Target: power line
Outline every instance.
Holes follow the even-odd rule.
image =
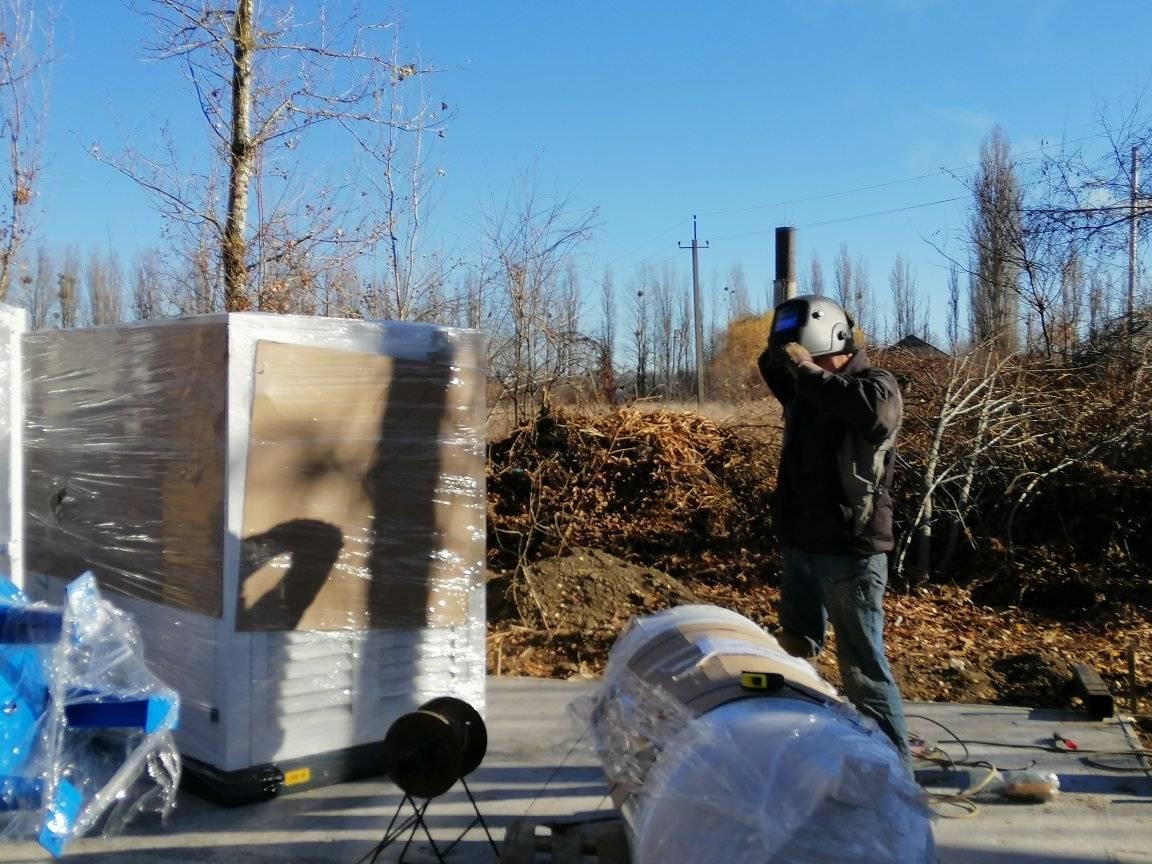
[[[891,180],[865,186],[824,193],[793,199],[712,211],[699,214],[705,216],[725,215],[775,207],[787,206],[878,189],[942,175],[952,175],[957,172],[976,167],[981,164],[977,161],[951,167],[943,166],[915,176]],[[1103,131],[1073,139],[1046,144],[1015,154],[1016,158],[1042,152],[1058,146],[1065,146],[1104,136],[1107,132]]]
[[[954,167],[941,167],[915,176],[896,179],[869,185],[787,200],[704,212],[698,215],[708,216],[725,215],[799,204],[879,189],[943,175],[956,177],[954,173],[979,166],[980,162],[970,162]],[[858,220],[960,201],[969,196],[955,197],[811,223],[797,227],[809,228]],[[1107,135],[1107,130],[1072,139],[1056,141],[1015,154],[1016,159],[1049,150],[1055,147],[1072,145]],[[680,220],[672,226],[608,262],[610,267],[670,233],[683,224],[687,220]],[[720,240],[764,236],[773,233],[774,228],[719,236],[713,239]],[[628,264],[634,267],[662,253],[661,249]],[[1036,181],[1025,185],[1035,185]]]
[[[964,200],[968,200],[969,196],[966,195],[917,204],[857,215],[844,217],[807,224],[799,227],[810,228],[885,215]]]

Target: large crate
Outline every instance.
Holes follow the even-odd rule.
[[[151,666],[182,695],[181,752],[211,776],[241,772],[263,784],[307,785],[375,767],[371,754],[394,719],[436,696],[454,695],[484,710],[484,416],[481,336],[475,331],[395,322],[367,322],[244,313],[195,317],[119,327],[30,333],[23,338],[25,499],[24,541],[25,587],[33,596],[56,599],[66,581],[91,568],[113,601],[133,614],[141,627]]]

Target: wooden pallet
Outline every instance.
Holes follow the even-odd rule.
[[[501,864],[630,864],[630,855],[623,821],[618,816],[577,820],[537,820],[521,819],[514,822],[507,828],[500,860]]]

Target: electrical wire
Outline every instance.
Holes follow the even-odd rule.
[[[981,812],[976,797],[991,790],[1012,798],[1028,800],[1051,800],[1045,794],[1055,794],[1056,786],[1049,790],[1042,787],[1039,798],[1029,786],[1042,784],[1041,780],[1025,779],[1009,780],[1010,775],[1031,770],[1037,763],[1033,760],[1026,766],[1008,769],[985,760],[971,760],[969,745],[977,745],[1076,755],[1082,764],[1101,770],[1119,773],[1137,773],[1152,774],[1152,751],[1140,749],[1118,751],[1106,750],[1083,750],[1057,732],[1053,734],[1053,743],[1018,744],[1000,741],[961,738],[944,724],[923,715],[908,714],[908,718],[930,723],[944,732],[947,737],[941,744],[955,744],[963,749],[963,755],[956,759],[940,746],[915,738],[909,740],[919,751],[914,754],[918,761],[941,767],[948,774],[963,768],[977,768],[986,772],[975,782],[971,782],[958,793],[925,791],[928,804],[940,818],[968,818]],[[1137,760],[1137,765],[1118,765],[1100,758]],[[959,816],[943,811],[941,807],[960,809]]]

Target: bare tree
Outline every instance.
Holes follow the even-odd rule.
[[[123,274],[118,257],[114,252],[104,253],[98,249],[91,249],[84,267],[84,287],[87,302],[83,319],[88,326],[104,326],[120,323],[124,318],[124,297]]]
[[[635,370],[634,396],[641,399],[649,394],[648,374],[651,351],[651,285],[652,281],[649,268],[641,263],[633,277],[632,342]]]
[[[817,254],[813,251],[810,264],[810,273],[808,289],[809,293],[822,296],[825,292],[825,286],[823,268],[819,258]]]
[[[902,255],[898,253],[889,276],[889,282],[892,294],[892,303],[894,318],[894,331],[891,335],[893,341],[898,341],[909,335],[917,335],[921,328],[922,311],[917,294],[916,280],[909,262]]]
[[[610,265],[605,265],[600,285],[601,289],[600,342],[601,349],[600,386],[602,396],[610,404],[615,404],[617,400],[615,365],[615,346],[617,334],[617,312],[614,275]]]
[[[975,211],[969,228],[976,264],[971,305],[976,342],[993,342],[1002,353],[1010,353],[1018,349],[1018,299],[1021,292],[1020,275],[1022,262],[1026,259],[1022,218],[1022,197],[1010,156],[1009,142],[997,125],[981,145],[979,169],[974,184]]]
[[[160,251],[156,249],[138,251],[133,259],[131,269],[130,304],[132,317],[136,320],[147,320],[161,317],[163,313],[161,289],[162,279],[162,257]]]
[[[1086,282],[1080,255],[1074,249],[1066,259],[1061,269],[1060,288],[1060,304],[1055,322],[1055,338],[1060,354],[1068,360],[1079,341],[1085,302]]]
[[[653,319],[652,340],[652,351],[654,362],[653,372],[655,380],[659,382],[660,391],[664,398],[670,398],[673,380],[674,335],[676,331],[675,322],[675,313],[678,303],[675,288],[675,273],[673,265],[666,261],[655,281],[651,294]]]
[[[915,569],[923,574],[933,570],[932,551],[936,524],[943,518],[948,526],[947,544],[938,566],[946,567],[954,553],[961,533],[978,502],[976,483],[993,481],[992,474],[1004,478],[1026,469],[1028,451],[1051,432],[1052,424],[1058,421],[1057,402],[1041,387],[1031,386],[1026,371],[1019,366],[1018,355],[1003,355],[991,344],[935,367],[922,363],[918,371],[922,399],[936,406],[918,422],[912,417],[905,427],[906,435],[927,437],[915,451],[925,453],[923,465],[909,466],[909,474],[920,478],[920,488],[911,520],[895,551],[896,572],[903,572],[908,554],[912,551]]]
[[[29,326],[35,330],[47,327],[50,319],[51,309],[57,291],[56,280],[57,268],[50,251],[44,244],[38,244],[35,253],[35,261],[28,279],[22,281],[24,292],[22,303],[29,316]]]
[[[185,163],[170,138],[163,158],[149,158],[126,142],[122,155],[108,155],[96,145],[92,152],[151,192],[174,233],[198,242],[185,253],[188,297],[180,306],[197,308],[220,299],[225,310],[287,311],[314,305],[321,274],[346,272],[348,264],[385,243],[391,271],[401,282],[400,295],[411,288],[399,260],[411,261],[401,241],[393,160],[397,154],[393,132],[439,130],[437,123],[443,112],[422,104],[407,112],[398,110],[397,89],[430,71],[426,66],[395,60],[395,42],[387,44],[392,24],[382,20],[367,21],[354,9],[342,20],[330,14],[335,5],[318,7],[313,20],[303,20],[290,5],[258,5],[252,0],[138,0],[134,9],[149,19],[157,36],[149,51],[154,59],[180,62],[206,121],[216,159],[207,171],[181,170]],[[308,134],[321,125],[347,134],[365,164],[332,164],[310,146],[321,137]],[[405,206],[419,207],[423,176]],[[222,283],[222,293],[204,283],[210,277]]]
[[[867,263],[862,255],[857,257],[853,270],[853,278],[852,285],[854,298],[846,307],[853,314],[858,329],[875,335],[878,323],[870,285]]]
[[[516,423],[525,421],[541,395],[562,372],[558,363],[569,355],[567,343],[578,337],[557,326],[553,316],[565,306],[564,279],[572,255],[590,237],[595,225],[596,211],[578,211],[568,199],[555,199],[539,194],[531,178],[526,178],[516,193],[487,214],[484,229],[484,250],[483,280],[493,287],[487,302],[488,365],[503,387],[503,399],[510,403]]]
[[[841,243],[834,265],[834,286],[836,294],[835,298],[842,308],[849,309],[855,308],[856,296],[856,275],[853,262],[849,254],[847,244]]]
[[[1104,260],[1127,253],[1130,228],[1136,228],[1138,239],[1146,240],[1152,229],[1152,222],[1146,218],[1152,198],[1152,171],[1138,171],[1138,178],[1132,175],[1132,150],[1146,160],[1152,151],[1152,125],[1138,101],[1116,115],[1105,105],[1098,111],[1098,123],[1107,144],[1100,150],[1096,136],[1064,143],[1046,153],[1035,173],[1034,185],[1038,188],[1037,201],[1025,209],[1034,230],[1053,233],[1069,241],[1089,259]]]
[[[1109,284],[1099,270],[1094,270],[1088,280],[1087,309],[1087,338],[1091,341],[1096,340],[1109,314],[1108,301]]]
[[[742,265],[738,262],[731,267],[728,276],[728,285],[730,304],[729,316],[730,320],[745,317],[751,314],[751,302],[746,277]]]
[[[950,353],[955,354],[959,352],[960,346],[960,300],[961,296],[960,283],[960,275],[958,266],[953,262],[950,267],[947,286],[948,296],[945,327],[945,333]]]
[[[73,328],[79,323],[79,293],[81,277],[80,253],[76,246],[70,245],[65,248],[63,262],[56,277],[57,289],[56,295],[58,314],[58,321],[60,328]]]
[[[5,169],[0,177],[0,198],[4,203],[0,224],[0,301],[6,300],[12,283],[14,268],[32,228],[29,211],[36,194],[42,166],[42,137],[46,121],[49,77],[52,54],[53,23],[51,6],[31,0],[0,0],[0,133],[7,144]]]

